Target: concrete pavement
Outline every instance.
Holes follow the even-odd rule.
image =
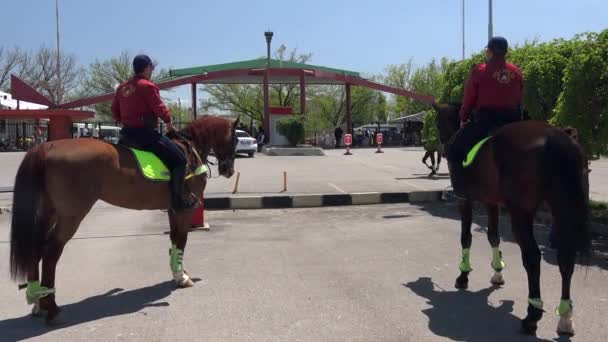
[[[460,260],[459,228],[454,207],[434,205],[421,206],[399,205],[360,206],[306,209],[208,212],[208,220],[213,223],[212,231],[191,233],[185,256],[186,266],[192,276],[202,278],[194,288],[176,291],[169,282],[167,220],[164,213],[118,209],[102,203],[95,207],[65,251],[58,268],[57,297],[69,321],[66,327],[51,330],[28,316],[24,296],[8,278],[8,223],[6,215],[0,216],[0,335],[2,341],[27,339],[49,341],[373,341],[534,341],[516,334],[520,318],[526,314],[527,283],[518,249],[504,224],[502,228],[506,286],[500,289],[490,289],[490,249],[485,236],[483,218],[474,226],[472,256],[473,268],[469,291],[459,292],[452,288]],[[608,341],[605,318],[608,314],[608,262],[597,257],[587,269],[578,268],[573,281],[576,335],[573,341]],[[553,253],[544,248],[542,290],[547,312],[539,327],[539,338],[543,341],[553,340],[558,319],[552,312],[560,297],[560,280]],[[597,248],[606,253],[607,241],[598,241]],[[546,230],[538,230],[540,241],[545,242]]]

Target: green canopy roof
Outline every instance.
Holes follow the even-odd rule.
[[[188,68],[170,70],[170,76],[187,76],[203,74],[211,72],[245,69],[257,69],[266,68],[267,59],[262,58],[236,62]],[[304,69],[324,71],[347,76],[360,77],[360,73],[352,71],[325,67],[293,62],[271,59],[270,64],[271,68],[285,68]]]

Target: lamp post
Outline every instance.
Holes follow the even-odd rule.
[[[271,67],[270,66],[271,52],[271,43],[273,35],[273,32],[271,31],[266,31],[264,34],[266,39],[267,45],[267,68]]]
[[[59,17],[58,0],[56,0],[56,34],[57,42],[56,40],[57,46],[57,63],[56,67],[57,71],[57,78],[58,82],[56,98],[57,104],[61,103],[62,99],[62,89],[62,84],[60,68],[61,63],[60,54],[60,46],[59,23]]]
[[[493,0],[489,0],[489,13],[488,32],[488,42],[493,36]]]
[[[264,73],[263,86],[264,113],[263,123],[266,143],[269,143],[271,135],[270,128],[269,100],[269,73],[271,58],[270,60],[271,48],[271,43],[273,35],[273,32],[269,30],[264,33],[266,39],[267,47],[267,56],[266,69]]]
[[[462,0],[462,58],[464,61],[465,57],[465,0]]]

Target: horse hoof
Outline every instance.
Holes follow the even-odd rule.
[[[186,271],[185,270],[182,272],[175,272],[173,275],[174,280],[178,288],[186,288],[194,286],[194,283]]]
[[[47,311],[40,308],[40,306],[39,302],[35,302],[32,308],[32,309],[31,313],[33,317],[46,317],[47,315]]]
[[[189,278],[179,284],[178,285],[179,288],[188,288],[194,286],[194,282]]]
[[[64,316],[61,312],[57,312],[57,313],[53,315],[49,314],[47,315],[46,320],[46,324],[53,327],[62,325],[66,323],[66,320]]]
[[[520,322],[522,323],[520,332],[523,334],[528,335],[534,336],[536,335],[537,327],[537,322],[528,320],[529,319],[524,319]]]
[[[467,289],[468,287],[468,283],[469,279],[468,278],[468,274],[462,273],[456,280],[455,284],[455,288],[460,289]]]
[[[571,317],[562,316],[559,321],[557,329],[557,332],[559,335],[574,336],[575,333],[573,327],[573,323]]]
[[[501,286],[505,284],[505,282],[503,276],[501,272],[495,272],[491,279],[491,284],[497,286]]]

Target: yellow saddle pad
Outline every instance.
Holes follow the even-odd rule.
[[[132,152],[139,166],[141,173],[146,179],[154,181],[169,181],[171,177],[171,173],[165,164],[153,153],[148,151],[140,150],[133,148],[129,148]],[[204,164],[197,167],[195,171],[187,176],[186,179],[203,174],[207,172],[207,168]]]

